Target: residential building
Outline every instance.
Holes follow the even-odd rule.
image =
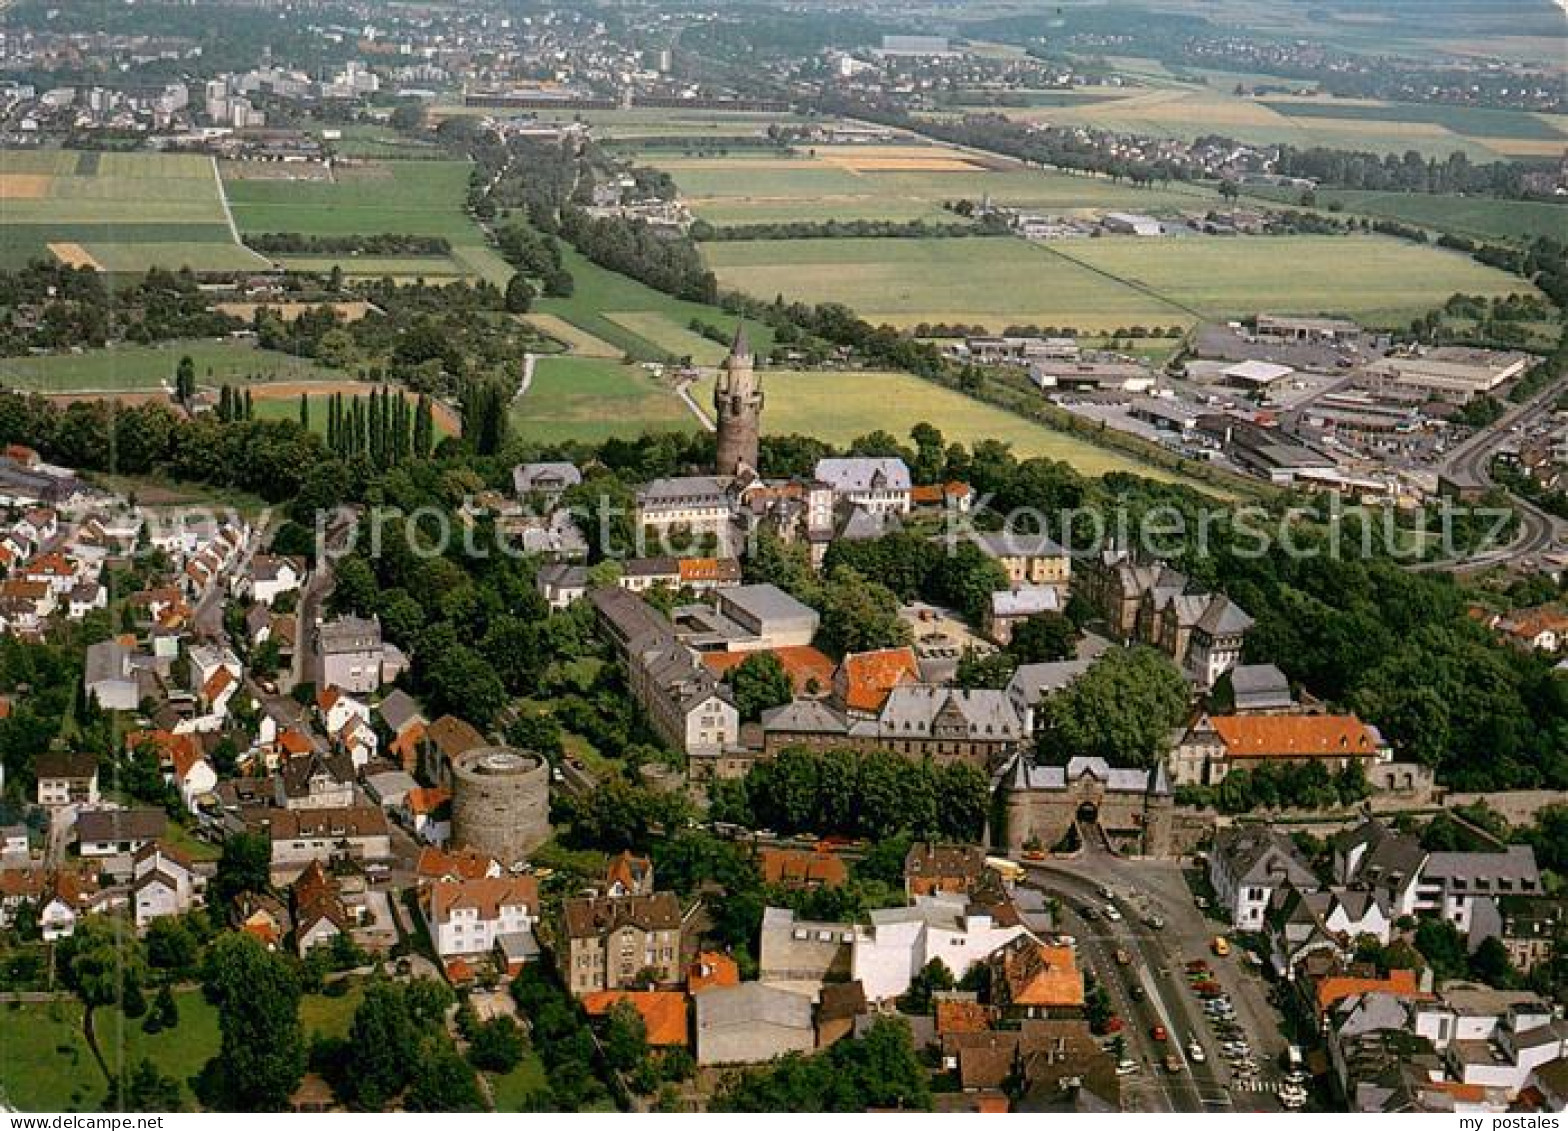
[[[288,872],[314,861],[326,863],[338,858],[378,861],[392,857],[389,825],[382,809],[371,806],[294,810],[277,808],[268,810],[261,819],[272,845],[272,865],[275,872]]]
[[[80,856],[85,857],[106,857],[133,854],[164,835],[168,824],[167,815],[160,809],[96,809],[82,812],[78,815],[75,828]]]
[[[682,917],[679,903],[674,893],[662,892],[646,896],[572,898],[563,906],[562,938],[566,984],[574,995],[633,987],[644,978],[659,985],[680,983],[682,976]]]
[[[539,919],[539,893],[537,881],[531,876],[487,878],[432,883],[421,894],[420,907],[434,947],[443,960],[458,958],[477,959],[498,950],[504,957],[508,972],[514,975],[523,963],[539,954],[533,931]]]
[[[786,908],[769,907],[765,910],[761,928],[759,955],[759,981],[805,995],[811,1002],[817,998],[824,983],[848,981],[852,976],[856,929],[849,923],[820,922],[798,919],[794,911]]]
[[[647,1044],[657,1050],[676,1048],[689,1049],[691,1045],[690,1025],[686,994],[678,991],[603,991],[582,997],[583,1010],[592,1018],[604,1018],[618,1005],[629,1004],[643,1020]]]
[[[975,532],[970,539],[1005,570],[1012,587],[1037,587],[1044,586],[1065,589],[1071,582],[1071,557],[1066,549],[1046,535],[1006,530],[998,532]]]
[[[314,681],[319,688],[335,687],[352,694],[367,694],[375,692],[381,686],[384,652],[379,618],[368,619],[346,616],[330,622],[318,622],[314,627],[311,643]]]
[[[908,898],[940,894],[968,895],[977,891],[987,876],[984,848],[974,845],[941,845],[924,842],[913,842],[904,860],[905,893]]]
[[[1085,1001],[1085,983],[1072,946],[1044,944],[1020,929],[1019,934],[989,955],[985,961],[990,970],[992,1002],[1004,1016],[1012,1019],[1077,1017],[1081,1015]]]
[[[199,875],[189,856],[182,851],[157,841],[144,846],[134,855],[132,865],[132,902],[134,918],[138,929],[145,929],[155,918],[183,914],[195,906],[205,886],[205,878]]]
[[[1318,888],[1318,881],[1289,838],[1266,827],[1248,826],[1225,829],[1217,833],[1209,857],[1209,878],[1215,893],[1217,905],[1225,911],[1236,929],[1243,931],[1262,931],[1265,925],[1265,915],[1274,896],[1288,885],[1309,890]]]
[[[97,805],[100,799],[97,758],[89,752],[60,752],[48,751],[38,755],[35,762],[36,798],[39,805],[50,809],[67,805]]]
[[[1174,785],[1218,785],[1233,769],[1284,763],[1318,762],[1334,773],[1353,763],[1359,763],[1364,770],[1379,762],[1392,760],[1392,752],[1378,732],[1354,715],[1324,714],[1271,714],[1220,715],[1200,714],[1167,758]]]

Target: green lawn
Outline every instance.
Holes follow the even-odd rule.
[[[1235,317],[1258,312],[1340,315],[1375,325],[1397,325],[1440,304],[1454,293],[1493,295],[1534,290],[1519,278],[1480,264],[1462,254],[1380,236],[1292,236],[1228,239],[1167,239],[1107,238],[1056,245],[1060,256],[1159,294],[1211,318]]]
[[[307,995],[301,1000],[300,1013],[301,1023],[308,1041],[312,1035],[334,1038],[347,1038],[354,1013],[363,997],[363,987],[356,982],[341,997],[331,997],[320,994]]]
[[[1098,447],[1060,431],[1040,425],[912,375],[894,372],[839,372],[763,370],[762,382],[766,398],[762,429],[768,435],[805,434],[841,445],[881,428],[904,440],[914,425],[925,421],[939,428],[946,439],[970,445],[991,438],[1009,443],[1019,457],[1040,456],[1067,462],[1085,475],[1095,476],[1111,471],[1132,471],[1154,478],[1172,478],[1125,455]],[[701,404],[711,396],[712,381],[706,378],[693,391]]]
[[[511,429],[516,436],[543,441],[571,439],[596,442],[615,436],[634,437],[648,431],[689,431],[699,427],[696,420],[676,396],[669,384],[635,365],[623,364],[607,359],[550,357],[539,359],[531,389],[511,405]]]
[[[0,359],[0,383],[7,387],[43,392],[128,391],[154,391],[171,384],[180,359],[190,355],[195,365],[198,383],[210,385],[322,379],[343,380],[342,372],[322,368],[312,361],[279,352],[260,349],[248,341],[183,340],[152,346],[123,345],[71,354]]]
[[[142,1030],[142,1019],[128,1019],[116,1009],[97,1010],[94,1015],[95,1031],[100,1049],[112,1074],[131,1070],[144,1058],[150,1059],[162,1072],[182,1081],[189,1107],[196,1107],[192,1084],[204,1066],[218,1051],[220,1040],[217,1010],[206,1000],[199,989],[175,992],[180,1021],[175,1028],[150,1035]]]
[[[529,1100],[549,1087],[543,1063],[531,1047],[517,1066],[505,1074],[490,1074],[489,1079],[497,1112],[520,1112],[531,1110]]]
[[[1092,271],[1044,247],[1008,237],[951,239],[838,239],[718,242],[704,245],[704,253],[724,285],[766,299],[778,294],[812,303],[841,302],[868,320],[910,327],[922,322],[958,322],[1000,329],[1013,322],[1108,332],[1122,327],[1189,324],[1194,317],[1178,305]],[[1217,244],[1232,252],[1238,243]]]
[[[5,1103],[21,1111],[97,1111],[105,1096],[105,1083],[82,1032],[83,1007],[76,1001],[65,1000],[53,1003],[0,1004],[0,1087]]]
[[[235,242],[222,208],[218,181],[209,158],[186,154],[76,152],[47,150],[0,151],[0,267],[15,267],[35,258],[51,258],[54,244],[65,254],[90,257],[101,269],[113,273],[140,273],[152,266],[188,267],[198,271],[237,271],[265,267],[266,261]]]

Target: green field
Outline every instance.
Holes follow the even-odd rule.
[[[464,211],[471,165],[465,161],[416,159],[376,161],[338,168],[333,179],[276,179],[227,176],[225,182],[236,221],[242,233],[289,232],[320,236],[396,234],[443,237],[453,246],[450,256],[419,257],[283,256],[284,264],[294,270],[325,271],[335,264],[352,276],[442,279],[474,275],[502,283],[512,272],[487,245],[482,231]]]
[[[552,357],[539,359],[530,391],[513,402],[510,427],[515,436],[538,441],[578,440],[595,443],[611,437],[634,437],[649,431],[692,431],[699,426],[696,419],[680,401],[667,381],[656,378],[640,367],[603,359]]]
[[[18,358],[0,358],[0,386],[47,393],[156,391],[171,384],[180,358],[190,355],[195,365],[198,383],[211,385],[308,380],[343,380],[343,372],[325,369],[312,361],[279,352],[259,349],[248,341],[173,341],[155,346],[122,345],[80,353]]]
[[[0,1087],[5,1103],[20,1111],[79,1111],[98,1110],[105,1096],[105,1081],[86,1043],[82,1028],[83,1006],[72,999],[49,1003],[0,1004]]]
[[[1388,217],[1430,228],[1480,238],[1526,239],[1543,236],[1561,239],[1568,230],[1568,206],[1549,202],[1504,200],[1494,198],[1412,193],[1319,189],[1315,195],[1319,207],[1338,204],[1349,212]]]
[[[497,1112],[521,1112],[537,1109],[538,1096],[548,1088],[547,1076],[542,1062],[534,1049],[529,1048],[520,1063],[510,1071],[501,1075],[491,1074],[489,1078]]]
[[[1040,245],[1005,237],[953,239],[839,239],[717,242],[703,247],[722,284],[767,299],[777,294],[804,301],[845,303],[869,321],[908,327],[921,322],[961,322],[999,329],[1011,323],[1030,323],[1090,331],[1110,331],[1120,327],[1189,324],[1194,315],[1175,304],[1090,270]],[[1241,245],[1234,241],[1216,245],[1233,254]]]
[[[960,218],[943,207],[944,202],[990,197],[996,204],[1064,213],[1115,210],[1165,213],[1207,207],[1218,198],[1208,189],[1187,184],[1141,188],[1097,177],[1027,169],[999,161],[993,169],[970,161],[961,152],[941,146],[886,147],[888,152],[906,155],[924,152],[952,167],[921,170],[875,169],[876,147],[822,147],[790,157],[767,153],[738,153],[725,157],[682,157],[648,153],[642,159],[670,173],[695,215],[715,225],[821,220],[867,220],[957,222]]]
[[[110,273],[140,273],[152,266],[187,267],[200,271],[243,271],[265,266],[265,260],[235,242],[223,211],[218,182],[211,159],[194,155],[27,150],[0,152],[0,266],[16,267],[31,259],[51,257],[50,244],[70,247],[70,253],[83,262],[85,257]]]
[[[690,357],[696,365],[716,365],[728,354],[727,347],[697,333],[660,311],[637,311],[633,312],[606,312],[605,317],[626,329],[652,342],[661,349],[679,358]]]
[[[766,399],[762,430],[769,435],[804,434],[842,446],[879,428],[905,440],[914,424],[929,422],[941,430],[946,440],[972,445],[987,438],[1007,442],[1018,457],[1046,457],[1067,462],[1085,475],[1095,476],[1111,471],[1132,471],[1154,478],[1169,479],[1173,477],[1119,453],[1107,450],[908,374],[895,372],[842,372],[767,370],[761,372]],[[694,387],[693,396],[702,404],[711,399],[713,378],[705,378]]]
[[[565,298],[542,298],[533,305],[538,312],[559,317],[598,339],[626,352],[636,360],[660,360],[670,357],[671,351],[606,316],[606,312],[615,312],[619,318],[631,313],[651,313],[661,316],[657,324],[660,335],[688,326],[693,317],[731,330],[738,320],[715,307],[676,299],[628,277],[593,264],[569,246],[562,243],[563,263],[574,277],[573,295]],[[759,325],[752,330],[753,347],[764,352],[772,348],[772,331]]]
[[[1375,325],[1400,325],[1442,303],[1455,292],[1488,296],[1534,290],[1515,276],[1479,264],[1462,254],[1377,236],[1294,236],[1233,239],[1163,239],[1109,238],[1058,245],[1062,257],[1155,292],[1211,318],[1235,317],[1258,312],[1341,315]]]
[[[1332,100],[1297,101],[1289,100],[1274,101],[1265,99],[1262,104],[1291,118],[1319,118],[1364,121],[1434,124],[1458,134],[1480,139],[1568,140],[1567,136],[1542,116],[1522,111],[1492,109],[1455,105],[1399,103],[1383,103],[1373,104]]]

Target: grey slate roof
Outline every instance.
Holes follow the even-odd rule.
[[[1093,660],[1068,660],[1022,665],[1017,668],[1006,689],[1014,701],[1033,706],[1049,695],[1064,689],[1087,671],[1092,666]]]
[[[1009,557],[1049,557],[1064,556],[1068,553],[1062,546],[1045,534],[1009,531],[971,533],[971,540],[989,555],[996,558]]]
[[[1016,589],[998,591],[991,594],[991,610],[994,617],[1025,617],[1059,610],[1060,603],[1056,588],[1048,586],[1027,586]]]
[[[760,720],[765,731],[773,732],[798,733],[847,734],[847,723],[843,716],[821,701],[812,699],[797,699],[792,702],[763,712]]]
[[[663,477],[650,481],[637,494],[638,507],[666,505],[685,505],[696,504],[708,506],[727,505],[728,496],[725,481],[713,476]]]
[[[900,684],[891,690],[878,719],[881,732],[893,736],[915,736],[930,735],[939,715],[956,713],[967,725],[969,737],[976,740],[1022,738],[1023,723],[1012,703],[1004,692],[990,689],[971,690],[955,689],[919,684]]]
[[[1163,764],[1152,770],[1111,767],[1104,759],[1096,757],[1075,757],[1064,766],[1029,765],[1026,758],[1019,757],[1014,772],[1013,789],[1060,791],[1067,789],[1069,782],[1091,777],[1103,783],[1107,792],[1163,795],[1171,790]]]
[[[903,460],[897,457],[828,457],[818,461],[814,474],[817,479],[827,484],[840,494],[857,493],[872,490],[908,490],[911,486],[910,472]]]
[[[813,1029],[813,1003],[808,996],[757,982],[745,982],[738,985],[708,989],[695,996],[698,1032],[717,1028],[763,1024],[809,1031]]]
[[[79,814],[75,824],[79,844],[126,840],[151,840],[162,836],[167,826],[167,816],[161,809],[122,809],[118,810],[93,810]]]
[[[551,493],[558,492],[582,482],[581,472],[571,463],[563,461],[546,461],[520,465],[514,469],[512,474],[514,491],[519,497],[537,491]]]
[[[1215,835],[1213,854],[1224,862],[1226,870],[1242,885],[1282,884],[1287,882],[1303,888],[1317,887],[1317,879],[1290,839],[1271,829],[1258,827],[1226,828]]]
[[[402,731],[404,727],[414,720],[423,718],[419,705],[407,692],[397,689],[386,696],[378,707],[378,713],[389,730],[395,735]]]
[[[1239,710],[1263,710],[1289,707],[1293,703],[1288,679],[1278,667],[1272,664],[1237,665],[1230,674],[1235,706]]]

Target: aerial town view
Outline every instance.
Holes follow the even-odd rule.
[[[1568,0],[0,0],[0,1124],[147,1129],[231,1113],[621,1114],[775,1112],[1330,1117],[1335,1113],[1440,1113],[1452,1131],[1561,1130],[1568,1101]]]

